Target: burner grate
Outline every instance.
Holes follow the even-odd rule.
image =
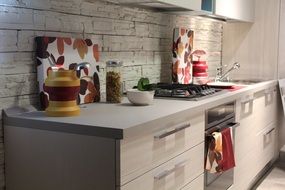
[[[158,83],[155,92],[155,97],[168,98],[179,98],[193,100],[197,100],[202,99],[205,97],[211,96],[217,93],[217,92],[221,91],[220,89],[216,89],[206,85],[183,84],[172,84]]]

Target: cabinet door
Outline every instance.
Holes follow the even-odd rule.
[[[122,186],[120,190],[177,190],[181,189],[190,183],[204,172],[204,143],[200,143],[200,144],[185,152],[181,154],[167,162],[159,166],[128,183]],[[201,182],[198,182],[198,186],[195,183],[193,187],[199,187],[202,185]],[[200,188],[195,188],[197,190]]]
[[[279,82],[279,86],[281,98],[283,107],[283,112],[285,115],[285,79],[280,79]]]
[[[215,9],[215,14],[221,16],[227,17],[228,18],[240,20],[242,21],[253,22],[254,18],[254,0],[216,0]]]
[[[240,122],[240,126],[236,128],[235,139],[235,152],[236,166],[234,170],[234,182],[233,189],[236,190],[244,189],[248,189],[252,180],[256,175],[258,173],[258,169],[255,165],[256,160],[258,160],[258,156],[256,146],[258,146],[255,136],[256,136],[254,128],[254,118],[253,109],[254,99],[252,94],[246,99],[237,101],[236,107],[237,115],[237,121]]]
[[[193,10],[201,10],[201,8],[202,0],[157,0],[160,2],[169,4],[179,6],[177,7],[182,7]]]
[[[164,163],[176,156],[204,141],[205,115],[201,112],[200,112],[190,116],[188,112],[175,116],[169,117],[144,125],[140,133],[129,135],[126,132],[120,146],[121,150],[120,161],[121,165],[121,186],[132,180],[163,163]]]
[[[182,188],[181,190],[204,190],[204,174],[201,175],[194,180],[189,184]]]
[[[285,0],[281,0],[280,3],[280,13],[279,30],[279,46],[278,63],[278,72],[279,78],[283,79],[283,85],[285,82],[285,53],[284,55],[285,47]],[[280,79],[279,82],[280,84]]]
[[[278,109],[277,104],[277,91],[276,87],[272,88],[269,88],[258,92],[254,94],[253,113],[253,120],[254,124],[255,132],[258,133],[263,130],[269,125],[272,123],[277,121],[277,113]]]
[[[277,138],[276,135],[277,109],[277,102],[276,87],[263,90],[258,92],[253,95],[249,95],[237,101],[236,107],[237,115],[237,121],[240,122],[240,127],[236,128],[235,150],[236,166],[234,176],[234,189],[247,189],[251,186],[254,179],[260,171],[264,168],[266,164],[276,156],[276,148],[277,150],[276,142]]]
[[[269,162],[276,156],[275,153],[276,151],[274,150],[278,149],[277,143],[278,138],[277,137],[277,124],[275,123],[273,123],[269,125],[264,129],[257,134],[257,139],[259,146],[256,148],[260,149],[258,150],[259,156],[259,163],[260,165],[258,166],[260,170]]]

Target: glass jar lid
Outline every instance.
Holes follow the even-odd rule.
[[[123,65],[123,62],[121,61],[107,61],[106,64],[108,67],[119,67]]]

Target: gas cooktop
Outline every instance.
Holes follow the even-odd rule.
[[[159,98],[171,98],[189,100],[196,101],[200,100],[220,94],[223,90],[210,87],[211,86],[204,85],[184,84],[176,84],[158,83],[156,86],[155,93],[154,97]]]

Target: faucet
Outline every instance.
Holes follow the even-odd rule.
[[[228,76],[232,71],[240,68],[240,64],[237,62],[235,62],[231,68],[223,74],[223,72],[222,67],[218,67],[217,70],[217,72],[215,80],[216,82],[219,81],[223,81],[224,78],[228,77]]]

